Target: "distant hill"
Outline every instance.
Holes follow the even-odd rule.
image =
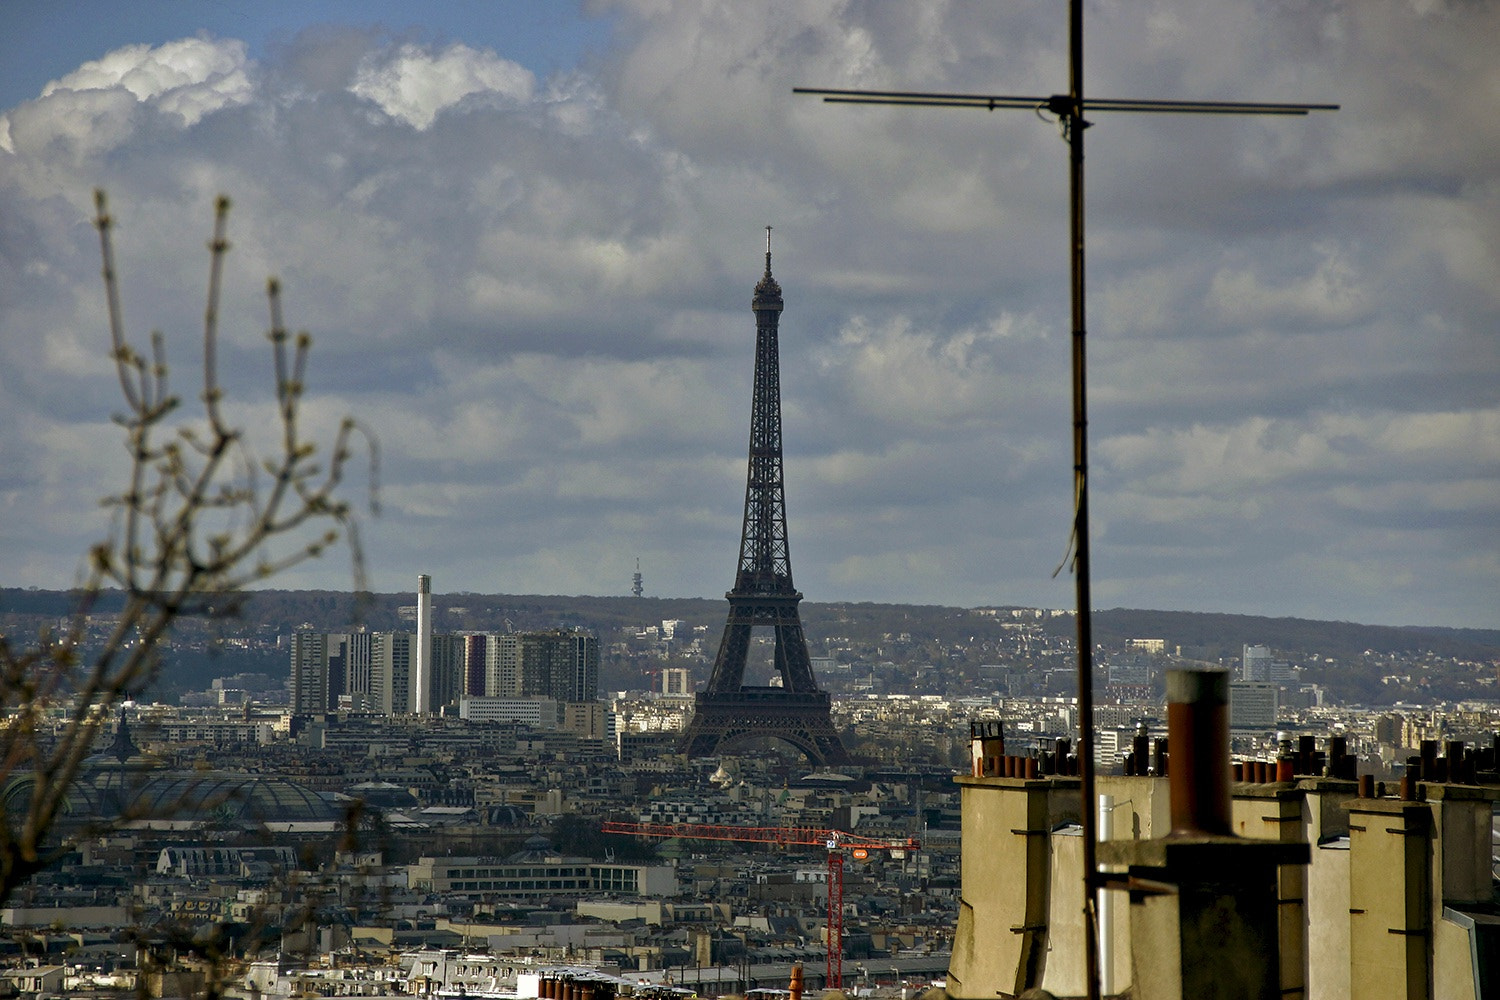
[[[1370,653],[1411,657],[1424,654],[1482,661],[1500,659],[1500,630],[1378,625],[1227,614],[1118,609],[1093,612],[1093,629],[1096,640],[1109,646],[1129,638],[1165,637],[1169,646],[1181,645],[1183,655],[1206,660],[1240,656],[1243,644],[1262,644],[1279,651],[1299,651],[1348,660]]]
[[[1346,660],[1370,654],[1406,656],[1431,655],[1482,661],[1500,660],[1500,630],[1377,625],[1230,614],[1124,609],[1095,610],[1092,625],[1096,642],[1109,648],[1132,638],[1163,638],[1169,650],[1207,661],[1239,657],[1243,644],[1264,644],[1278,651],[1294,651]],[[578,625],[604,634],[626,627],[676,620],[707,627],[715,643],[728,605],[723,599],[479,594],[434,594],[439,631],[529,630]],[[375,631],[412,628],[398,610],[415,604],[414,592],[357,596],[345,592],[268,590],[249,593],[235,616],[215,622],[214,631],[227,635],[252,632],[286,634],[305,624],[328,632],[362,624]],[[844,635],[867,641],[902,633],[943,642],[962,642],[976,631],[976,618],[971,609],[938,606],[803,601],[801,617],[810,635]],[[0,622],[67,615],[75,600],[71,592],[0,588]],[[1072,615],[1043,618],[1045,628],[1056,635],[1074,632]],[[105,595],[96,610],[104,615],[120,607],[118,595]]]

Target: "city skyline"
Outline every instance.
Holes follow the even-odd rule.
[[[1065,560],[1071,518],[1065,150],[1053,126],[1021,113],[831,107],[790,93],[795,86],[1044,94],[1065,90],[1065,7],[1033,4],[434,4],[418,13],[392,3],[56,5],[21,0],[0,17],[0,421],[0,560],[9,586],[66,587],[107,522],[96,503],[123,469],[90,209],[94,187],[110,191],[129,332],[165,331],[178,392],[193,390],[212,197],[234,198],[223,325],[226,378],[238,420],[268,404],[263,280],[281,276],[289,324],[314,334],[307,415],[319,427],[352,412],[381,440],[382,516],[362,523],[373,589],[401,592],[420,571],[442,592],[627,594],[639,558],[647,595],[714,598],[734,582],[755,339],[750,303],[769,223],[786,304],[781,336],[788,534],[808,600],[1072,607]],[[1399,624],[1498,627],[1500,484],[1500,129],[1481,100],[1500,75],[1488,52],[1500,12],[1483,6],[1382,1],[1348,9],[1166,4],[1087,8],[1092,96],[1334,102],[1343,110],[1314,120],[1101,119],[1089,133],[1089,302],[1094,604]],[[335,552],[273,585],[347,589],[348,559]]]

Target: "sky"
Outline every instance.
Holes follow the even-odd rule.
[[[774,226],[788,526],[795,584],[809,601],[1072,607],[1067,560],[1072,513],[1066,146],[1045,114],[836,106],[791,93],[794,86],[1045,95],[1066,90],[1066,6],[1059,0],[909,3],[904,0],[599,0],[585,4],[461,2],[0,2],[0,586],[66,587],[78,579],[83,553],[111,529],[98,498],[118,488],[125,468],[91,204],[96,187],[111,198],[127,331],[139,344],[161,329],[178,392],[194,398],[214,196],[233,198],[219,350],[231,414],[263,439],[274,418],[264,281],[279,276],[289,325],[313,334],[304,423],[322,442],[351,414],[379,440],[379,511],[359,523],[373,589],[408,591],[425,572],[437,593],[628,594],[638,560],[647,596],[716,598],[733,584],[743,512],[754,342],[750,295],[764,268],[765,225]],[[1339,103],[1340,111],[1301,119],[1096,115],[1087,136],[1088,368],[1093,605],[1418,625],[1500,628],[1500,120],[1491,112],[1500,93],[1500,5],[1439,0],[1087,2],[1087,94],[1098,97]],[[275,579],[278,587],[347,589],[348,553],[335,552]],[[356,455],[344,496],[365,503],[368,466]]]

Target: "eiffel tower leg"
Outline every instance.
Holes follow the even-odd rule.
[[[818,691],[812,671],[802,628],[794,608],[791,619],[779,622],[776,627],[776,668],[788,690],[803,693],[809,693]]]
[[[742,686],[752,632],[751,624],[730,620],[725,627],[707,690],[718,693],[736,691]]]
[[[718,725],[708,717],[700,703],[696,708],[685,731],[681,745],[682,752],[689,758],[712,756],[717,749],[721,736]]]

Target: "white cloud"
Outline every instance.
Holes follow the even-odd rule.
[[[245,43],[237,40],[218,41],[195,37],[166,43],[160,46],[132,45],[116,50],[45,86],[41,93],[42,100],[62,92],[125,90],[142,103],[148,103],[179,116],[186,125],[194,125],[206,114],[224,107],[247,103],[253,94]]]
[[[952,330],[918,329],[910,317],[897,316],[876,324],[857,314],[840,330],[838,338],[815,353],[819,373],[861,419],[875,420],[893,428],[931,427],[948,429],[993,421],[1002,410],[1005,393],[1028,390],[1009,379],[1004,360],[1009,353],[1033,348],[1043,335],[1032,317],[1003,314],[984,326]]]
[[[350,92],[377,103],[387,114],[423,131],[428,128],[441,112],[474,95],[494,95],[519,105],[531,100],[535,77],[520,65],[488,51],[479,51],[457,42],[435,53],[407,43],[391,51],[369,53],[360,63]]]
[[[156,46],[132,45],[119,48],[44,86],[38,98],[0,116],[0,148],[11,153],[43,152],[50,144],[63,143],[74,155],[75,164],[124,142],[140,127],[133,114],[138,105],[166,114],[181,127],[191,127],[213,112],[250,103],[254,95],[253,67],[243,41],[188,38]]]
[[[1402,468],[1415,478],[1479,469],[1500,476],[1500,409],[1472,412],[1404,413],[1381,412],[1314,414],[1297,419],[1256,417],[1228,425],[1197,424],[1183,429],[1152,429],[1141,433],[1110,436],[1098,444],[1098,454],[1117,477],[1169,494],[1242,495],[1269,487],[1284,488],[1300,480],[1364,482],[1389,477]]]
[[[1221,319],[1249,325],[1316,326],[1342,326],[1367,317],[1373,300],[1368,287],[1362,287],[1353,261],[1337,248],[1325,245],[1316,248],[1319,259],[1310,273],[1268,280],[1254,272],[1254,265],[1222,268],[1214,274],[1209,293],[1211,306],[1219,312]]]

